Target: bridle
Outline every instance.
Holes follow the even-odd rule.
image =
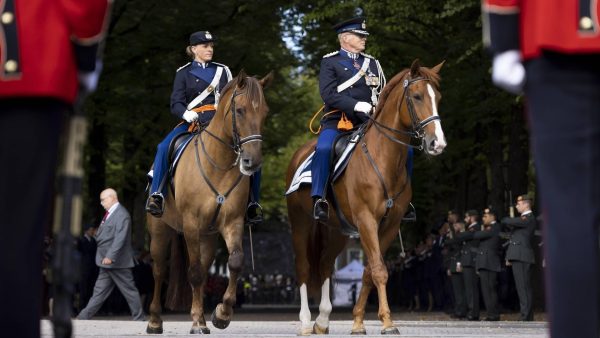
[[[247,90],[243,92],[237,92],[237,87],[233,93],[229,104],[230,108],[225,115],[226,117],[228,113],[232,114],[231,121],[232,119],[232,134],[233,144],[228,143],[216,135],[207,130],[206,127],[200,129],[199,133],[205,132],[225,146],[233,151],[236,155],[235,161],[229,166],[224,168],[217,165],[217,163],[210,157],[205,148],[205,144],[200,135],[197,136],[196,143],[199,138],[204,153],[212,166],[223,171],[226,171],[238,165],[240,159],[243,152],[242,146],[247,143],[254,142],[262,142],[263,138],[261,134],[254,134],[244,137],[240,137],[237,124],[236,113],[236,107],[235,98],[238,96],[247,94]]]
[[[207,130],[205,125],[200,129],[194,140],[196,162],[202,177],[205,181],[216,197],[217,206],[208,227],[208,233],[205,235],[217,233],[215,224],[222,206],[229,195],[241,182],[243,175],[241,171],[236,179],[230,187],[225,193],[220,193],[210,180],[202,166],[198,150],[198,139],[200,141],[204,154],[213,167],[223,171],[228,171],[237,166],[243,152],[242,146],[246,143],[262,141],[262,135],[256,134],[241,138],[237,127],[235,99],[237,96],[247,94],[247,91],[238,93],[235,88],[229,105],[230,107],[225,116],[231,111],[232,117],[232,132],[233,144],[230,144]],[[236,159],[229,167],[225,168],[220,167],[209,155],[205,148],[205,144],[201,136],[202,132],[205,132],[230,149],[236,154]]]
[[[398,105],[398,112],[401,112],[402,103],[406,100],[407,107],[411,121],[411,130],[409,131],[401,130],[389,127],[376,121],[374,117],[369,117],[375,127],[387,138],[394,142],[408,146],[419,150],[423,150],[423,140],[425,136],[425,127],[429,124],[437,120],[442,120],[438,115],[433,115],[421,121],[417,117],[412,99],[408,92],[411,84],[421,81],[429,81],[429,79],[422,77],[417,77],[413,79],[405,79],[403,82],[403,93]],[[418,146],[413,145],[410,141],[407,143],[385,132],[384,129],[393,133],[398,134],[407,135],[412,139],[420,141]]]

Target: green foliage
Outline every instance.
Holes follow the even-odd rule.
[[[117,2],[104,59],[105,67],[99,90],[88,102],[87,109],[94,128],[104,127],[106,144],[91,139],[88,154],[89,182],[100,180],[126,192],[128,207],[142,208],[133,198],[142,195],[146,182],[145,175],[153,159],[156,145],[178,121],[169,112],[169,99],[175,70],[188,61],[184,51],[190,33],[206,29],[218,37],[214,60],[230,65],[235,75],[243,67],[248,73],[263,76],[273,70],[276,76],[272,86],[265,91],[270,109],[264,132],[264,162],[261,200],[268,218],[285,229],[286,207],[283,195],[285,188],[284,178],[290,158],[298,147],[312,137],[307,128],[309,120],[322,103],[318,91],[317,74],[322,55],[340,48],[332,25],[355,14],[359,7],[367,17],[369,35],[366,52],[379,58],[388,79],[419,58],[422,64],[431,67],[445,60],[442,72],[440,113],[448,144],[445,154],[433,159],[419,153],[415,158],[413,188],[419,223],[407,226],[407,240],[414,244],[451,209],[482,208],[489,203],[507,204],[490,196],[492,188],[512,190],[514,196],[532,186],[527,181],[529,163],[521,102],[495,88],[490,81],[490,59],[481,46],[480,0],[451,0],[429,1],[398,0],[292,1],[182,1],[131,0]],[[104,157],[106,177],[95,177],[90,158],[100,150]],[[506,173],[500,179],[490,174],[492,168],[500,168]],[[491,150],[496,145],[502,154],[498,159]],[[89,203],[95,203],[96,191],[90,191]],[[289,42],[295,45],[292,51],[288,47]]]

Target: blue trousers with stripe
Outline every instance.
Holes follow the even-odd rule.
[[[164,180],[169,167],[169,162],[167,157],[170,143],[175,136],[186,131],[189,127],[189,123],[185,122],[175,128],[159,143],[157,147],[157,151],[154,162],[153,173],[153,177],[151,185],[150,193],[154,193],[158,192],[164,194],[165,194],[166,190],[166,184],[161,184]]]
[[[320,133],[311,165],[312,186],[311,191],[311,197],[323,197],[324,190],[329,176],[331,163],[331,153],[335,139],[341,133],[335,129],[324,129]],[[407,155],[407,161],[406,165],[409,177],[412,178],[413,160],[413,148],[409,147]]]

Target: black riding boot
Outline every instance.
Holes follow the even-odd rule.
[[[314,219],[321,222],[325,222],[327,221],[329,217],[328,206],[328,202],[320,197],[313,197],[314,205],[313,215]]]
[[[163,215],[164,209],[164,198],[162,194],[160,193],[154,193],[148,198],[145,210],[155,217],[160,217]]]

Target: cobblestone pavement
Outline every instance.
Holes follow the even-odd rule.
[[[395,323],[400,330],[401,337],[477,337],[506,338],[511,337],[522,338],[549,338],[547,323],[542,321],[534,322],[523,322],[511,321],[513,314],[502,315],[502,321],[496,322],[476,322],[449,320],[445,313],[405,313],[394,316]],[[188,315],[178,314],[168,314],[163,316],[164,324],[164,333],[160,335],[147,335],[145,331],[147,322],[135,322],[124,316],[114,317],[97,317],[93,320],[84,321],[74,320],[74,337],[125,337],[140,336],[173,337],[192,336],[188,334],[191,326]],[[211,323],[207,323],[213,336],[246,337],[296,337],[300,327],[297,319],[298,313],[281,311],[276,313],[236,313],[228,329],[222,330],[214,328]],[[352,326],[351,315],[344,313],[336,315],[334,310],[330,327],[330,336],[349,336],[350,330]],[[368,336],[380,336],[380,323],[376,318],[376,313],[368,313],[365,323]],[[53,337],[51,323],[45,318],[42,322],[42,337]],[[545,316],[536,314],[536,320],[543,320]],[[204,314],[208,322],[210,314]],[[313,321],[317,311],[313,311]]]

